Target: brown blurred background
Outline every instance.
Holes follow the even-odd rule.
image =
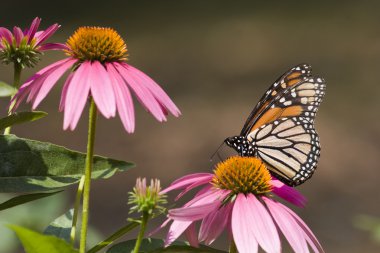
[[[100,117],[96,138],[96,154],[137,162],[137,167],[128,173],[120,174],[108,180],[93,182],[91,205],[91,222],[100,234],[108,235],[124,224],[128,213],[127,194],[138,176],[160,178],[165,187],[174,179],[188,173],[211,171],[213,164],[208,159],[225,137],[238,134],[248,114],[269,85],[281,74],[294,65],[305,61],[313,66],[313,74],[323,76],[328,83],[327,93],[315,124],[322,141],[322,153],[317,172],[311,180],[298,188],[310,201],[304,210],[293,208],[310,226],[328,252],[380,252],[380,246],[372,240],[370,234],[354,227],[353,220],[357,214],[380,215],[379,178],[380,151],[379,84],[378,73],[380,69],[380,1],[354,1],[337,2],[325,1],[160,1],[36,1],[2,1],[1,8],[0,26],[11,27],[15,25],[26,27],[36,15],[43,18],[42,29],[55,22],[63,26],[50,41],[64,42],[77,27],[86,25],[109,26],[115,28],[126,39],[130,54],[130,64],[146,72],[164,88],[180,108],[183,115],[179,118],[170,117],[164,125],[157,122],[136,103],[136,133],[129,135],[124,131],[119,118],[108,120]],[[48,117],[37,122],[14,127],[14,133],[20,136],[56,143],[77,150],[85,151],[87,122],[84,116],[75,132],[62,130],[63,116],[58,110],[60,88],[56,87],[39,108],[49,113]],[[75,191],[73,186],[58,207],[43,214],[50,217],[58,216],[71,207]],[[64,57],[61,52],[48,52],[37,69]],[[0,80],[11,83],[12,67],[1,65]],[[29,210],[25,215],[37,213],[33,205],[24,205],[13,210]],[[1,222],[9,223],[8,216],[12,211],[0,213]],[[48,205],[58,204],[50,198],[39,202]],[[2,116],[5,114],[6,99],[1,99]],[[26,70],[23,76],[23,81],[34,71]],[[39,224],[43,228],[49,224],[47,219]],[[15,219],[11,223],[25,224]],[[3,242],[0,235],[0,253]]]

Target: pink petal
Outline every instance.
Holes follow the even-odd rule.
[[[34,110],[46,96],[48,93],[56,83],[61,76],[74,64],[77,60],[70,58],[65,61],[59,66],[50,73],[49,74],[49,75],[44,81],[35,99],[32,107],[33,109]]]
[[[210,202],[205,204],[194,206],[179,208],[169,210],[169,218],[171,218],[175,220],[186,221],[194,221],[202,219],[209,214],[209,213],[214,211],[220,207],[221,203],[220,201],[215,201],[215,199],[211,198],[209,200]]]
[[[196,182],[201,181],[208,181],[212,179],[213,175],[214,174],[206,173],[197,173],[193,174],[187,175],[176,180],[167,188],[161,191],[162,195],[163,194],[176,189],[181,189],[193,184]]]
[[[205,179],[199,180],[199,181],[194,183],[187,187],[178,195],[177,196],[175,199],[175,201],[176,201],[188,192],[196,187],[209,183],[213,179],[207,178],[203,178]]]
[[[227,225],[230,218],[233,205],[229,203],[228,204],[221,207],[215,211],[207,215],[203,220],[200,228],[199,237],[199,241],[204,241],[208,245],[212,243],[224,230]]]
[[[160,226],[156,228],[152,231],[148,233],[147,232],[148,237],[150,237],[155,234],[163,228],[166,227],[169,222],[173,220],[171,219],[169,219],[169,218],[165,220]]]
[[[42,45],[37,49],[41,51],[54,50],[68,50],[68,48],[65,44],[57,43],[47,43]]]
[[[159,121],[162,122],[162,121],[166,121],[166,118],[159,104],[156,100],[155,98],[149,90],[144,86],[137,83],[135,79],[131,76],[128,70],[122,65],[118,63],[114,63],[114,65],[118,71],[122,76],[124,79],[134,92],[142,105]]]
[[[8,43],[8,44],[12,45],[13,36],[11,32],[6,28],[2,27],[0,27],[0,38],[4,38]]]
[[[277,179],[273,178],[272,177],[271,183],[273,187],[272,192],[281,198],[295,205],[300,207],[304,207],[306,205],[307,199],[294,188],[288,186],[283,183]]]
[[[252,231],[251,226],[252,225],[247,222],[246,217],[247,213],[252,212],[247,204],[247,200],[244,194],[240,193],[236,198],[232,212],[231,224],[233,236],[235,243],[239,253],[258,253],[258,243]]]
[[[248,194],[245,202],[246,204],[246,209],[251,211],[246,212],[246,221],[250,226],[255,237],[258,243],[266,252],[271,253],[281,253],[281,246],[279,236],[277,230],[273,221],[268,211],[258,199],[252,194]]]
[[[20,88],[16,95],[14,97],[11,102],[16,101],[16,103],[12,110],[13,111],[15,111],[21,103],[26,97],[29,93],[29,97],[28,101],[32,100],[37,93],[41,86],[43,82],[52,71],[64,63],[68,59],[64,59],[50,65],[44,68],[29,78],[27,80]]]
[[[114,92],[116,99],[116,103],[117,109],[124,127],[128,133],[133,133],[135,128],[135,124],[134,107],[132,97],[128,88],[126,84],[120,75],[117,71],[112,64],[106,64],[114,90]]]
[[[67,89],[66,96],[64,114],[64,127],[65,131],[69,126],[71,130],[75,129],[78,122],[81,114],[86,104],[89,95],[90,89],[89,75],[91,74],[91,63],[85,60],[75,72],[73,77]]]
[[[320,252],[324,253],[324,251],[321,245],[316,237],[311,230],[301,218],[295,213],[292,210],[285,206],[282,207],[287,211],[287,212],[291,214],[305,234],[305,237],[311,247],[313,248],[314,252]]]
[[[40,18],[36,17],[33,21],[29,29],[27,34],[28,38],[28,44],[32,41],[35,35],[35,34],[37,31],[40,24],[41,20]]]
[[[111,82],[107,71],[103,65],[99,61],[94,61],[90,66],[90,73],[88,76],[91,87],[91,93],[96,104],[99,110],[103,115],[106,118],[114,117],[116,112],[116,105],[115,96]]]
[[[60,26],[58,24],[54,24],[52,25],[40,34],[38,34],[38,38],[36,34],[35,38],[36,36],[36,45],[34,46],[38,46],[40,45],[56,32],[59,28]]]
[[[296,253],[307,253],[309,252],[307,244],[304,235],[297,222],[293,218],[283,207],[283,205],[268,198],[263,197],[264,202],[270,211],[275,221],[289,243],[290,245]]]
[[[193,222],[185,231],[185,235],[190,245],[190,246],[195,247],[199,247],[199,244],[197,235],[195,225]]]
[[[125,63],[122,64],[126,67],[125,68],[129,70],[130,74],[136,77],[136,79],[140,81],[139,84],[143,85],[150,90],[154,97],[167,109],[175,116],[177,117],[181,114],[180,111],[170,98],[165,92],[157,83],[144,73],[136,68],[132,66]]]
[[[165,242],[165,247],[169,245],[177,239],[192,223],[191,221],[177,221],[175,220],[170,227]]]
[[[210,189],[201,194],[197,194],[194,198],[185,204],[184,207],[197,206],[209,203],[212,201],[217,201],[222,202],[227,195],[228,197],[229,191],[226,191],[218,189],[212,188],[208,188]]]
[[[15,26],[13,29],[14,38],[15,38],[17,48],[19,45],[20,47],[21,40],[23,39],[24,35],[21,29],[20,28]]]
[[[63,112],[62,111],[64,110],[65,102],[66,98],[67,90],[74,75],[73,71],[72,74],[71,72],[66,80],[61,93],[61,97],[59,107],[59,111]]]

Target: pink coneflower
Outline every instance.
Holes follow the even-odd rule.
[[[168,219],[161,227],[172,221],[166,240],[166,245],[172,244],[182,233],[185,233],[190,243],[195,247],[199,241],[210,245],[225,229],[230,233],[231,245],[235,245],[239,253],[256,253],[260,246],[264,251],[272,253],[281,252],[281,245],[278,230],[282,232],[295,252],[309,252],[308,244],[316,252],[323,252],[322,248],[314,235],[305,223],[290,209],[272,198],[273,194],[297,206],[304,206],[305,198],[294,189],[285,185],[278,180],[271,177],[267,169],[260,159],[249,157],[232,157],[227,160],[218,164],[213,174],[201,173],[188,175],[177,180],[169,187],[161,192],[165,193],[178,188],[183,190],[177,198],[195,187],[204,185],[203,187],[192,200],[186,203],[183,207],[169,210]],[[196,237],[194,223],[201,220],[199,233]]]
[[[41,20],[40,18],[36,17],[33,21],[29,29],[22,30],[20,27],[15,26],[13,29],[13,33],[6,28],[0,26],[0,59],[7,64],[11,63],[15,63],[19,64],[23,67],[32,67],[36,65],[42,52],[49,50],[61,50],[66,48],[65,44],[55,43],[45,43],[57,30],[60,26],[57,24],[52,25],[43,31],[38,31]]]
[[[127,58],[127,48],[124,41],[115,30],[110,28],[92,27],[81,27],[67,40],[65,52],[69,57],[48,66],[37,73],[24,83],[15,97],[17,101],[14,108],[18,107],[22,100],[33,103],[33,110],[37,107],[63,74],[70,68],[71,72],[63,87],[59,109],[64,111],[64,129],[75,129],[89,96],[91,96],[102,115],[107,118],[114,117],[117,110],[127,132],[133,132],[135,127],[134,109],[130,89],[134,92],[140,102],[159,122],[165,121],[168,110],[175,116],[180,116],[180,111],[160,86],[144,73],[125,62]]]

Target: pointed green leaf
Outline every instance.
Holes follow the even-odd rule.
[[[187,243],[178,241],[174,242],[171,246],[164,248],[164,241],[161,239],[150,238],[146,238],[142,240],[141,246],[139,252],[142,253],[159,253],[163,252],[170,253],[190,253],[194,252],[199,253],[226,253],[226,252],[215,249],[202,245],[198,248],[190,247]],[[134,248],[136,240],[129,240],[114,245],[105,252],[109,253],[130,253]]]
[[[14,231],[15,231],[17,235],[22,243],[26,253],[78,253],[78,251],[74,249],[67,243],[63,240],[53,236],[48,235],[44,235],[22,227],[13,225],[8,226]]]
[[[26,203],[43,198],[62,192],[62,190],[60,191],[58,191],[46,193],[35,193],[17,196],[11,199],[0,204],[0,211],[20,205]]]
[[[17,137],[13,135],[0,135],[0,192],[26,192],[49,191],[77,183],[84,171],[85,161],[86,154],[67,149],[63,147],[49,143],[26,139]],[[94,159],[92,179],[103,179],[111,177],[117,172],[125,171],[135,166],[133,163],[121,161],[95,155]]]
[[[5,82],[0,81],[0,97],[8,97],[12,96],[17,93],[17,89],[10,85],[5,83]]]
[[[0,119],[0,129],[4,129],[7,127],[17,124],[34,121],[42,118],[46,116],[47,114],[46,112],[38,111],[32,111],[30,112],[17,112],[10,115],[6,117]]]
[[[70,209],[69,211],[55,219],[52,223],[50,223],[48,227],[45,229],[44,234],[48,235],[52,235],[62,239],[69,243],[70,241],[70,236],[71,228],[73,217],[74,209]]]
[[[99,243],[89,250],[87,253],[95,253],[111,244],[118,239],[133,229],[139,226],[141,224],[138,222],[134,222],[136,221],[128,223],[126,226],[125,226],[120,229],[103,241]]]

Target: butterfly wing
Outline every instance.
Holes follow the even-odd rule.
[[[310,77],[311,73],[311,66],[307,64],[299,64],[286,72],[273,83],[266,92],[252,111],[245,123],[240,135],[243,136],[247,135],[254,125],[262,113],[269,109],[273,101],[280,99],[283,94],[288,88],[293,86],[301,82]]]
[[[288,185],[298,185],[310,178],[314,171],[319,157],[320,150],[318,134],[315,131],[314,122],[317,111],[325,93],[326,84],[323,78],[311,76],[311,67],[306,64],[301,64],[291,69],[276,81],[268,90],[253,111],[247,121],[242,130],[242,134],[257,147],[259,157],[263,159],[267,164],[272,172],[281,180]]]
[[[315,130],[312,122],[306,117],[295,117],[287,118],[285,117],[255,129],[247,137],[248,140],[253,142],[257,149],[257,154],[268,166],[269,170],[275,174],[280,180],[289,185],[294,186],[299,185],[311,177],[316,168],[320,153],[320,149],[319,138]]]

